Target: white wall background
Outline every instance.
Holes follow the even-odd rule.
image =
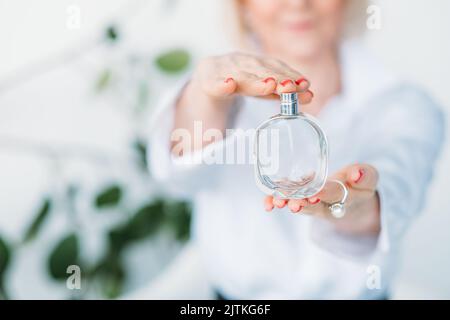
[[[219,1],[195,0],[180,0],[177,9],[173,12],[164,9],[166,0],[131,1],[117,0],[47,0],[37,1],[15,0],[0,0],[0,82],[15,76],[26,67],[93,37],[112,18],[116,17],[121,24],[125,16],[138,12],[134,19],[125,23],[126,46],[145,52],[175,44],[185,46],[199,55],[209,52],[220,52],[224,46],[221,36],[224,32],[223,25],[217,23],[221,17]],[[121,138],[127,134],[127,128],[118,115],[101,106],[94,111],[78,110],[77,99],[86,92],[81,79],[90,71],[69,72],[63,68],[25,83],[0,97],[0,134],[31,135],[47,141],[79,141],[119,151]],[[368,32],[368,44],[379,57],[391,68],[427,88],[442,105],[448,115],[450,111],[450,93],[448,77],[450,72],[450,2],[446,0],[380,0],[374,2],[382,8],[382,29]],[[450,208],[450,149],[447,141],[446,146],[436,170],[436,176],[428,196],[424,198],[426,209],[410,230],[405,240],[403,261],[394,293],[394,297],[413,298],[450,298]],[[13,235],[28,218],[24,212],[29,212],[46,182],[42,164],[36,159],[0,150],[0,230]],[[112,145],[106,136],[102,138],[95,126],[96,117],[101,118],[107,115],[117,134],[116,144]],[[68,8],[73,5],[81,9],[81,24],[79,29],[67,29]],[[58,83],[53,90],[53,95],[48,95],[49,86],[53,86],[52,77],[61,77],[65,80]],[[67,88],[72,88],[73,101],[67,98]],[[78,123],[82,123],[84,133],[80,133]],[[27,181],[27,191],[23,190],[23,181]]]

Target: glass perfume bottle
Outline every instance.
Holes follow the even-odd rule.
[[[299,106],[297,93],[282,93],[280,97],[281,101],[281,109],[280,114],[274,116],[261,124],[256,131],[254,144],[255,164],[255,175],[257,184],[262,191],[277,198],[288,199],[301,199],[313,196],[323,188],[327,176],[328,166],[328,144],[326,136],[315,118],[299,111]]]

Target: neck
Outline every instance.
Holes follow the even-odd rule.
[[[294,68],[298,70],[310,81],[311,85],[310,89],[314,94],[314,98],[312,102],[305,107],[307,112],[313,114],[317,114],[325,106],[329,99],[338,94],[341,90],[341,72],[339,64],[338,50],[334,48],[329,50],[325,50],[319,55],[307,59],[303,58],[284,56],[279,56],[282,61],[284,61]]]

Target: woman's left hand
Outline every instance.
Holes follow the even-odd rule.
[[[350,234],[379,234],[380,226],[379,201],[376,189],[378,180],[378,172],[374,167],[364,164],[355,164],[346,167],[336,173],[329,178],[324,187],[318,194],[306,199],[278,199],[268,195],[265,199],[265,207],[266,211],[272,211],[274,207],[281,208],[286,206],[294,213],[304,213],[326,219],[332,222],[335,226],[337,230]],[[337,183],[331,180],[338,180],[344,183],[347,187],[349,192],[345,205],[346,214],[341,218],[336,218],[332,216],[328,206],[331,203],[338,202],[342,199],[343,193],[342,187]]]

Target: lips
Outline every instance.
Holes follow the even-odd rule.
[[[299,22],[295,22],[289,23],[286,25],[288,30],[295,32],[303,32],[308,31],[312,29],[314,25],[312,21],[297,21]]]

